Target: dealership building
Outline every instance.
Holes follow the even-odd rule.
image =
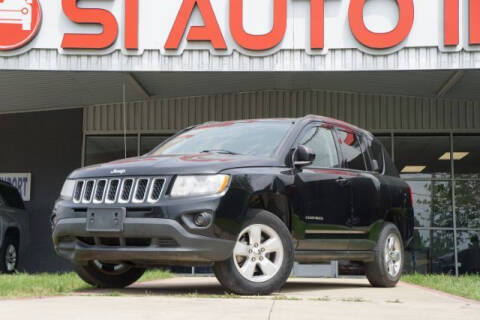
[[[409,271],[462,273],[480,271],[480,0],[89,0],[28,1],[4,0],[0,5],[0,179],[12,181],[21,191],[31,218],[31,247],[21,263],[21,269],[33,272],[68,270],[72,266],[55,255],[51,241],[50,213],[65,179],[74,168],[145,154],[165,139],[185,127],[208,121],[281,117],[301,117],[308,114],[318,114],[344,120],[371,131],[389,150],[399,171],[412,187],[415,210],[415,250],[409,254],[407,267]],[[321,268],[323,275],[337,275],[337,263]],[[320,267],[298,267],[302,274],[314,274]]]

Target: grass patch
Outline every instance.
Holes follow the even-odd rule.
[[[360,297],[352,297],[350,298],[342,298],[341,301],[344,302],[350,302],[361,303],[366,302],[368,301]]]
[[[329,302],[331,300],[330,297],[326,296],[323,297],[313,298],[308,299],[310,300],[308,301],[314,301],[325,302]]]
[[[296,297],[292,297],[281,295],[277,295],[272,298],[272,300],[279,301],[299,301],[303,299],[301,299]]]
[[[0,275],[0,298],[14,298],[37,297],[55,296],[60,295],[65,295],[84,290],[92,289],[92,287],[81,280],[73,271],[72,273],[56,274],[36,274],[32,275],[28,274]],[[159,270],[147,271],[139,281],[143,282],[169,278],[173,276],[168,272]]]
[[[455,295],[474,300],[480,301],[480,275],[466,275],[458,277],[450,275],[433,275],[414,274],[410,275],[404,275],[402,278],[403,281],[414,284],[434,289]]]
[[[256,299],[256,297],[242,296],[231,293],[226,292],[223,294],[204,294],[196,292],[191,292],[193,293],[177,294],[172,294],[167,296],[172,297],[185,298],[206,299]]]

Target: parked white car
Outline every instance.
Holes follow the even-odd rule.
[[[0,0],[0,24],[15,24],[22,25],[22,30],[27,31],[32,30],[32,4],[33,0]]]

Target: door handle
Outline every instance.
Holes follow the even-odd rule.
[[[341,177],[339,177],[336,181],[338,185],[340,185],[342,187],[346,187],[350,185],[351,181],[345,178]]]

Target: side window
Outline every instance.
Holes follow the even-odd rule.
[[[368,140],[369,153],[374,161],[375,159],[378,165],[378,172],[383,173],[384,171],[384,163],[383,148],[379,141],[375,140]]]
[[[332,131],[326,128],[320,127],[312,127],[301,139],[300,143],[311,148],[315,152],[316,156],[312,166],[317,167],[326,168],[330,168],[339,167],[340,163],[338,156]]]
[[[362,150],[360,142],[356,134],[338,129],[338,135],[340,144],[344,158],[346,162],[348,168],[356,170],[367,170],[366,164]]]

